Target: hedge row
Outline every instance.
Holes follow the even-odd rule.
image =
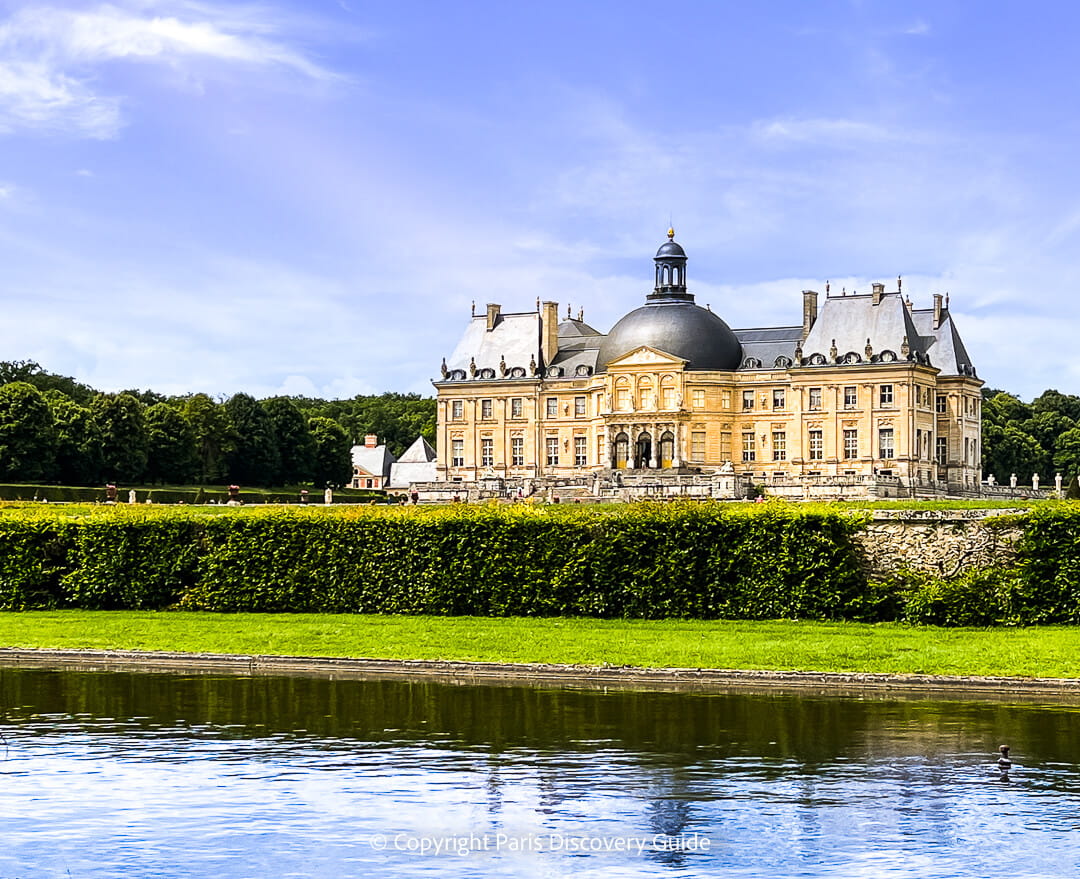
[[[220,509],[215,513],[183,508],[115,506],[73,511],[39,506],[0,510],[0,609],[72,607],[92,609],[188,609],[218,611],[403,613],[449,615],[733,618],[738,619],[893,620],[944,625],[1080,623],[1080,507],[1071,503],[1037,508],[1019,518],[1025,527],[1016,568],[966,571],[950,581],[912,573],[881,582],[868,582],[854,537],[865,518],[827,509],[778,504],[740,505],[677,503],[606,508],[526,507]]]
[[[601,512],[583,509],[486,508],[306,510],[250,509],[217,516],[184,509],[114,507],[74,515],[36,510],[0,514],[0,607],[10,609],[38,607],[123,608],[180,608],[222,611],[361,612],[479,615],[582,615],[602,617],[717,617],[838,619],[860,603],[863,581],[851,539],[856,522],[837,513],[679,504],[634,506]]]

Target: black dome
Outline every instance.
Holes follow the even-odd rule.
[[[656,258],[662,258],[679,257],[686,258],[686,254],[682,246],[673,240],[669,240],[661,245],[656,254]]]
[[[597,371],[605,371],[610,362],[642,346],[649,346],[686,360],[686,368],[694,370],[735,370],[741,362],[741,345],[732,330],[719,316],[684,299],[656,299],[629,313],[619,320],[603,340],[599,351]]]

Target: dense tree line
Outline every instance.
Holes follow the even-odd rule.
[[[112,394],[101,393],[71,378],[48,373],[34,362],[0,362],[0,480],[16,482],[53,482],[75,485],[97,485],[105,482],[179,484],[304,485],[347,484],[351,478],[351,446],[372,432],[398,456],[419,435],[435,439],[435,402],[416,395],[386,394],[340,401],[287,397],[258,400],[242,392],[219,402],[202,393],[168,397],[151,391],[130,390]]]
[[[1009,393],[996,389],[983,389],[982,458],[984,476],[993,475],[998,483],[1007,485],[1012,474],[1016,474],[1019,484],[1030,484],[1032,475],[1037,473],[1044,485],[1051,483],[1054,474],[1060,472],[1068,480],[1080,473],[1080,397],[1049,389],[1028,403]]]

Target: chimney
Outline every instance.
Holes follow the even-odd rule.
[[[367,434],[364,438],[364,446],[367,448],[377,448],[377,435],[373,434]]]
[[[808,336],[817,318],[818,310],[818,292],[811,290],[803,290],[803,318],[802,339],[805,340]]]
[[[487,331],[493,330],[499,318],[501,309],[500,304],[488,303],[486,307],[486,327]]]
[[[545,300],[542,304],[541,321],[541,357],[545,368],[552,363],[558,348],[557,334],[558,322],[558,303]]]
[[[875,306],[879,305],[884,294],[884,283],[872,283],[872,304]]]
[[[942,294],[934,294],[933,298],[934,302],[933,323],[933,329],[936,330],[940,327],[942,319],[943,311],[942,305],[943,303],[943,298]]]

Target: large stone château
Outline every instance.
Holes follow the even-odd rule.
[[[732,330],[719,315],[696,304],[687,284],[687,256],[670,231],[655,257],[655,282],[644,303],[624,316],[605,335],[569,313],[560,322],[558,302],[539,302],[535,311],[506,314],[498,303],[473,316],[453,354],[444,359],[437,382],[439,481],[472,485],[494,480],[508,486],[609,480],[615,486],[650,476],[655,484],[674,486],[712,474],[729,474],[737,484],[793,485],[882,482],[941,493],[977,490],[980,479],[980,381],[960,337],[944,296],[934,295],[931,308],[916,308],[901,292],[876,283],[869,294],[802,291],[802,323],[781,327]]]

